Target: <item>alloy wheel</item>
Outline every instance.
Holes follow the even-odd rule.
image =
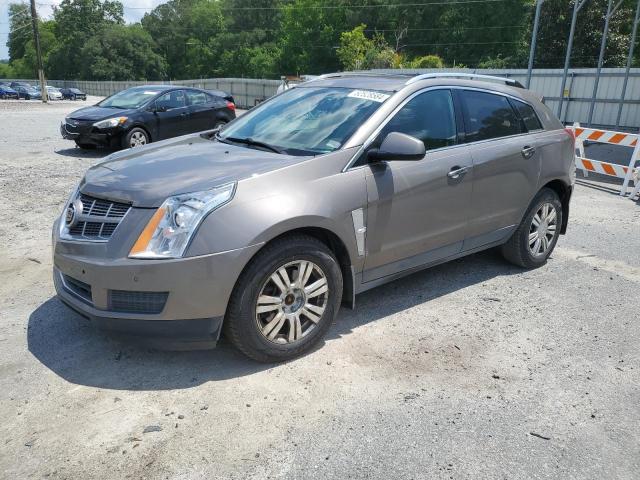
[[[532,219],[529,232],[529,248],[531,253],[535,256],[543,256],[549,251],[557,231],[557,212],[555,206],[550,203],[543,203],[536,212]]]
[[[136,147],[145,145],[147,143],[147,139],[144,133],[140,131],[136,131],[131,135],[130,142],[130,147]]]
[[[269,341],[279,344],[290,344],[298,342],[312,331],[320,321],[328,304],[329,288],[326,275],[319,266],[308,260],[297,260],[281,266],[272,273],[263,285],[257,299],[255,309],[255,316],[258,328],[262,335]]]

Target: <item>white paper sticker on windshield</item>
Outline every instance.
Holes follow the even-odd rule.
[[[143,94],[146,95],[154,95],[158,93],[157,91],[144,91]]]
[[[376,91],[364,90],[353,90],[347,97],[359,98],[377,102],[381,103],[385,101],[385,100],[391,95]]]

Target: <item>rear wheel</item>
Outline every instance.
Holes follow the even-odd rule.
[[[536,196],[529,207],[522,221],[507,243],[501,247],[502,254],[510,262],[525,268],[536,268],[545,264],[555,247],[559,236],[563,216],[562,205],[558,196],[552,189],[544,188]]]
[[[145,145],[150,142],[149,136],[146,131],[140,128],[136,127],[130,130],[123,138],[123,148],[133,148]]]
[[[258,253],[239,278],[231,297],[224,326],[226,335],[236,347],[249,357],[262,362],[284,361],[306,353],[322,340],[336,315],[341,301],[343,281],[340,268],[334,255],[323,243],[312,237],[301,235],[278,239]]]

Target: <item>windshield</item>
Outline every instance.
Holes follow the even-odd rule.
[[[119,92],[109,97],[98,104],[98,106],[108,108],[114,108],[129,109],[138,108],[144,104],[159,93],[159,90],[137,88],[133,88]]]
[[[241,116],[221,132],[220,140],[248,140],[265,144],[285,153],[296,155],[319,155],[337,150],[349,139],[362,124],[390,95],[384,92],[331,87],[331,88],[296,87]]]

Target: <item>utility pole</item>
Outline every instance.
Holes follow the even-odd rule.
[[[560,96],[557,112],[558,117],[562,122],[562,110],[564,99],[565,90],[572,49],[576,24],[578,13],[588,0],[574,0],[574,5],[570,31],[566,53],[563,73]]]
[[[31,12],[32,22],[36,52],[37,60],[38,73],[41,90],[41,94],[43,103],[47,103],[48,99],[44,74],[43,68],[39,34],[38,25],[38,20],[36,8],[35,0],[30,0],[31,8]]]
[[[545,0],[539,0],[537,1],[532,38],[530,46],[530,52],[528,64],[526,86],[527,89],[530,88],[531,77],[537,41],[537,34],[539,26],[539,20],[541,12],[542,5]]]
[[[620,0],[612,9],[612,4],[613,0],[609,0],[608,4],[603,33],[601,40],[601,45],[597,67],[597,69],[589,111],[587,124],[592,127],[592,122],[594,110],[601,73],[603,65],[610,19],[617,11],[623,2],[625,0]]]

